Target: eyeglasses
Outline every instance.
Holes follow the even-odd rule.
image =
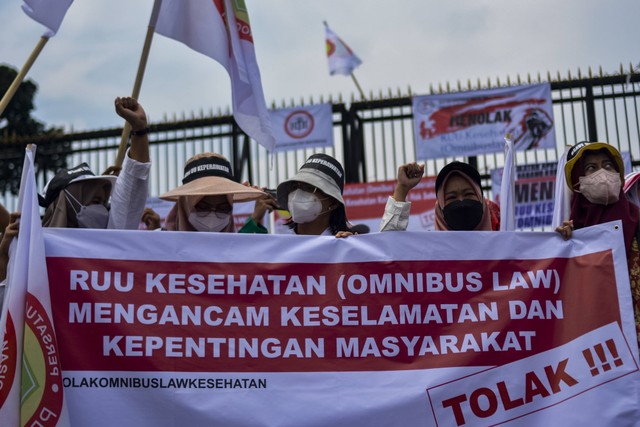
[[[223,219],[232,212],[232,206],[228,204],[221,204],[213,206],[205,202],[200,202],[194,206],[194,211],[198,217],[204,217],[213,212],[217,218]]]

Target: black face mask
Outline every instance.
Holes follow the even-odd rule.
[[[451,202],[444,207],[443,212],[445,221],[451,230],[465,231],[474,230],[481,220],[483,215],[483,207],[481,202],[469,199],[459,200]]]

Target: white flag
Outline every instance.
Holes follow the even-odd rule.
[[[270,120],[264,97],[247,10],[243,0],[163,0],[156,25],[156,32],[181,42],[193,49],[221,63],[229,73],[232,85],[233,109],[234,118],[242,130],[270,151],[274,149],[275,143]]]
[[[571,200],[572,192],[566,181],[565,174],[565,167],[567,160],[567,155],[571,146],[566,146],[564,152],[558,162],[556,174],[554,200],[555,200],[553,213],[552,226],[554,229],[562,225],[564,221],[569,220],[571,208],[570,204]]]
[[[515,231],[515,182],[517,178],[515,160],[515,155],[514,144],[509,133],[505,138],[505,163],[503,171],[500,194],[500,231]]]
[[[53,37],[57,32],[68,9],[73,1],[74,0],[24,0],[22,7],[23,11],[34,20],[48,28],[44,35],[47,37]]]
[[[362,62],[345,42],[341,39],[331,30],[325,21],[326,43],[326,47],[329,67],[329,71],[331,75],[337,74],[350,75]]]
[[[27,148],[21,182],[18,209],[21,213],[19,234],[11,252],[4,302],[0,319],[0,371],[4,375],[0,392],[0,418],[3,427],[34,426],[69,426],[69,421],[64,396],[59,352],[53,325],[43,236],[39,212],[34,167],[35,145]]]

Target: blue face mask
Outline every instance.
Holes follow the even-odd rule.
[[[107,229],[109,218],[109,211],[103,204],[93,204],[86,206],[83,205],[66,190],[65,189],[65,194],[69,200],[70,204],[76,215],[77,222],[79,228],[100,229]],[[74,209],[74,202],[79,206],[79,210]]]

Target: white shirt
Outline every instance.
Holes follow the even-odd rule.
[[[130,158],[128,149],[124,157],[122,168],[110,196],[111,207],[109,213],[108,229],[127,229],[134,230],[138,229],[148,196],[148,180],[151,162],[142,163]]]
[[[408,226],[410,212],[411,202],[398,202],[390,196],[387,201],[383,217],[380,226],[380,231],[405,231]]]

